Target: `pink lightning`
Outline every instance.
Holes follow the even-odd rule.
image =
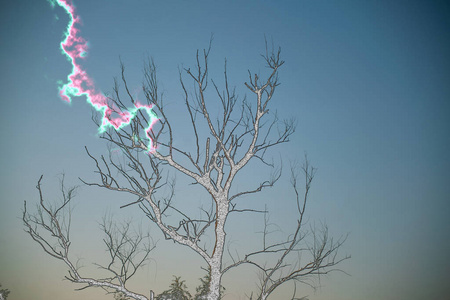
[[[60,44],[61,49],[64,54],[72,64],[72,71],[68,76],[68,82],[60,85],[59,93],[62,99],[70,103],[73,96],[86,96],[88,102],[98,111],[103,114],[101,125],[99,128],[99,133],[103,133],[111,126],[117,130],[129,124],[140,109],[145,110],[150,117],[149,124],[145,131],[150,141],[147,147],[150,153],[155,149],[151,139],[149,133],[153,125],[158,119],[156,115],[152,110],[152,105],[135,104],[135,107],[125,112],[112,108],[108,104],[106,96],[96,90],[93,81],[82,68],[77,61],[84,58],[87,54],[88,44],[86,40],[78,34],[81,31],[74,26],[81,23],[81,19],[75,12],[75,8],[71,0],[56,0],[57,4],[65,9],[71,19],[65,33],[65,38]],[[113,118],[112,113],[118,116]],[[51,0],[53,6],[55,0]]]

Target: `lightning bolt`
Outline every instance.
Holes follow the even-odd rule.
[[[88,48],[88,43],[84,38],[80,36],[80,30],[74,26],[81,24],[81,20],[75,11],[75,7],[71,0],[48,0],[53,8],[56,4],[63,8],[69,16],[70,21],[67,26],[64,39],[60,44],[61,51],[72,65],[72,71],[67,77],[67,83],[59,82],[59,94],[62,100],[71,103],[73,97],[85,96],[89,104],[102,114],[102,119],[101,124],[98,130],[99,134],[105,132],[108,128],[112,127],[118,130],[130,124],[130,123],[137,114],[139,110],[145,110],[149,117],[148,126],[144,129],[149,140],[147,148],[150,153],[155,150],[150,134],[153,125],[158,121],[158,117],[152,109],[152,105],[145,105],[134,102],[134,107],[125,111],[112,107],[108,103],[108,98],[96,89],[93,81],[79,63],[80,60],[86,57]]]

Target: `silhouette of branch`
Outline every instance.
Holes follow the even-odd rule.
[[[104,240],[110,255],[110,262],[107,267],[101,267],[113,274],[111,277],[100,279],[85,277],[80,274],[79,269],[72,261],[70,255],[70,231],[71,211],[69,206],[75,195],[76,187],[66,189],[64,185],[64,175],[61,181],[61,191],[64,201],[55,207],[51,207],[44,199],[41,184],[43,177],[41,175],[37,185],[40,200],[35,213],[29,213],[27,209],[27,204],[25,200],[24,205],[24,209],[22,218],[27,232],[35,242],[39,244],[47,254],[64,262],[68,268],[68,274],[65,278],[75,283],[85,284],[80,290],[90,287],[97,287],[122,293],[129,298],[140,300],[149,299],[142,295],[131,291],[126,288],[126,283],[146,261],[150,252],[155,248],[144,240],[150,241],[150,237],[139,232],[131,235],[129,231],[130,222],[126,222],[122,227],[117,227],[111,220],[103,222],[102,228],[107,237]]]

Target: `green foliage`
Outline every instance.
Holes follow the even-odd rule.
[[[206,296],[209,291],[209,287],[210,277],[209,273],[202,278],[200,278],[201,284],[201,285],[196,288],[196,294],[194,298],[194,300],[202,300],[206,299]]]
[[[203,300],[207,299],[206,296],[208,294],[209,290],[209,284],[211,279],[209,270],[208,273],[202,278],[201,279],[200,277],[201,285],[196,288],[196,295],[194,296],[194,300]],[[221,299],[225,289],[223,286],[221,286],[220,291],[219,299]]]
[[[174,278],[170,286],[170,289],[158,295],[155,299],[158,300],[206,300],[206,297],[209,291],[209,286],[211,278],[210,275],[210,271],[202,278],[200,278],[201,284],[196,289],[196,293],[193,299],[187,288],[184,280],[181,280],[181,277],[173,276]],[[225,288],[221,286],[219,299],[221,299],[224,292]],[[122,300],[121,298],[117,300]]]
[[[2,300],[6,300],[7,298],[10,293],[10,291],[8,289],[0,289],[0,299]],[[0,283],[0,288],[1,288],[1,284]]]
[[[174,276],[174,279],[170,286],[169,290],[165,291],[156,297],[156,300],[190,300],[193,298],[192,297],[188,290],[184,280],[181,280],[181,277]]]

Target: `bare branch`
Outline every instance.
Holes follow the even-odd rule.
[[[39,244],[47,254],[64,262],[68,268],[68,274],[65,278],[75,283],[85,284],[86,285],[78,290],[90,287],[98,287],[115,291],[120,292],[130,298],[140,300],[148,299],[143,295],[132,292],[126,288],[125,284],[147,260],[150,252],[155,247],[148,244],[142,247],[144,240],[151,238],[139,232],[133,236],[129,234],[129,223],[127,223],[120,229],[114,228],[111,220],[108,225],[104,223],[103,229],[107,237],[104,241],[107,246],[111,260],[108,266],[103,268],[113,274],[111,277],[104,279],[96,279],[85,277],[80,274],[78,269],[71,259],[69,253],[71,243],[69,236],[71,213],[68,207],[74,196],[75,188],[66,189],[64,183],[64,176],[61,182],[61,190],[63,197],[63,202],[54,208],[50,208],[44,199],[41,186],[43,175],[38,181],[37,188],[39,192],[39,203],[37,210],[34,214],[30,214],[27,210],[26,201],[24,204],[24,209],[22,218],[27,232],[35,242]],[[114,267],[119,260],[119,272]]]
[[[313,285],[308,281],[313,281],[316,277],[336,270],[334,266],[351,257],[347,256],[341,258],[337,258],[339,248],[343,245],[347,237],[340,238],[337,242],[328,236],[328,228],[324,225],[322,229],[318,230],[314,227],[310,227],[309,231],[304,229],[304,220],[310,187],[316,171],[316,169],[310,165],[305,155],[305,162],[301,168],[305,177],[305,191],[301,198],[298,188],[298,174],[296,165],[291,165],[291,181],[296,197],[296,202],[298,213],[297,225],[294,232],[286,241],[267,244],[267,239],[271,231],[268,230],[268,220],[265,213],[263,236],[263,245],[262,249],[246,254],[243,259],[237,260],[233,260],[233,263],[224,269],[225,272],[242,264],[250,264],[257,267],[261,273],[261,281],[258,299],[265,299],[277,288],[287,282],[292,281],[298,282],[309,285]],[[277,255],[278,257],[274,264],[267,263],[267,255]],[[265,257],[264,263],[258,262],[257,258],[261,256]],[[307,242],[307,236],[311,236],[312,242],[311,244]],[[297,258],[293,259],[291,254],[296,254]]]

